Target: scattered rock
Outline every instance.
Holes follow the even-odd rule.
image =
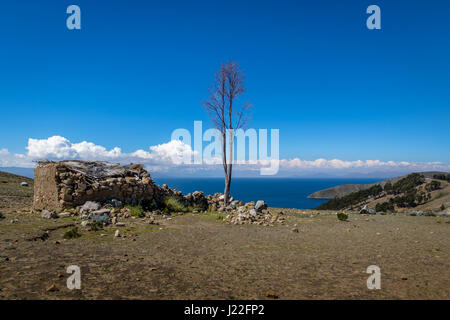
[[[86,227],[87,227],[89,223],[90,222],[86,220],[81,222],[81,226]]]
[[[125,223],[123,222],[117,222],[115,225],[118,227],[124,227],[125,225]]]
[[[267,299],[268,298],[277,299],[279,298],[277,294],[272,290],[268,290],[266,294]]]
[[[47,219],[54,219],[58,218],[58,216],[55,212],[46,210],[43,210],[41,213],[41,217]]]
[[[114,237],[121,237],[121,234],[119,230],[117,229],[115,232]]]
[[[300,233],[299,232],[298,228],[294,228],[293,227],[292,232],[296,233]]]
[[[22,182],[19,184],[23,187],[28,187],[29,186],[27,182]]]
[[[430,212],[416,211],[411,211],[406,214],[409,216],[433,216],[434,214]]]

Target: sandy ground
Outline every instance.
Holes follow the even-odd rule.
[[[287,222],[269,227],[250,225],[230,225],[223,222],[214,214],[187,214],[159,220],[160,225],[151,225],[144,219],[124,219],[125,227],[110,227],[97,231],[89,231],[79,226],[82,236],[76,239],[64,240],[63,235],[69,228],[50,231],[48,239],[32,241],[28,239],[41,235],[48,228],[74,223],[79,224],[80,220],[71,217],[48,220],[32,213],[6,213],[4,219],[0,220],[0,299],[271,299],[267,293],[272,290],[279,299],[450,299],[450,293],[450,225],[450,218],[395,215],[351,215],[348,222],[339,221],[333,213],[298,210],[284,210]],[[70,265],[78,265],[81,269],[81,290],[69,290],[66,286],[67,275],[66,268]],[[368,290],[366,284],[367,277],[366,267],[377,264],[381,270],[381,290]],[[118,228],[124,237],[115,238],[113,233]]]

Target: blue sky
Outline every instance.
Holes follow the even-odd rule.
[[[181,1],[43,1],[3,0],[0,4],[0,110],[1,114],[0,149],[25,155],[29,137],[38,140],[60,135],[74,143],[86,141],[111,149],[117,146],[125,153],[168,142],[175,128],[193,128],[193,120],[209,120],[200,102],[208,97],[208,88],[221,62],[236,60],[247,75],[247,97],[254,106],[251,128],[280,128],[280,156],[284,159],[298,158],[311,161],[318,159],[367,160],[450,163],[450,42],[450,2],[445,1]],[[80,5],[82,15],[82,29],[73,31],[66,29],[66,7],[72,4]],[[382,30],[366,29],[366,7],[375,3],[381,8]]]

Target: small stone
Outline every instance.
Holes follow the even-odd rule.
[[[63,212],[58,215],[61,219],[62,218],[71,216],[71,213],[69,212]]]
[[[125,223],[123,222],[117,222],[115,225],[119,227],[124,227],[125,225]]]
[[[121,237],[120,231],[117,229],[115,232],[114,237]]]
[[[87,226],[89,223],[90,222],[86,220],[81,222],[81,226],[86,227],[87,227]]]
[[[48,287],[46,291],[48,292],[52,292],[59,291],[59,290],[54,283]]]
[[[22,182],[19,184],[23,187],[28,187],[28,183],[26,182]]]
[[[43,210],[41,213],[41,217],[47,219],[53,219],[58,218],[58,216],[55,212],[46,210]]]
[[[272,290],[268,290],[266,294],[266,297],[274,299],[278,299],[278,295]]]
[[[298,228],[294,228],[293,227],[292,232],[296,233],[300,233],[299,232]]]

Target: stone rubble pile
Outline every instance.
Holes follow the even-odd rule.
[[[231,224],[254,224],[266,226],[272,225],[275,223],[284,223],[285,219],[281,214],[271,214],[266,203],[262,200],[257,201],[256,204],[252,201],[245,204],[242,201],[236,200],[231,197],[229,200],[229,205],[225,206],[224,203],[224,194],[217,193],[213,195],[209,195],[206,197],[208,201],[210,210],[225,213],[224,221]]]

